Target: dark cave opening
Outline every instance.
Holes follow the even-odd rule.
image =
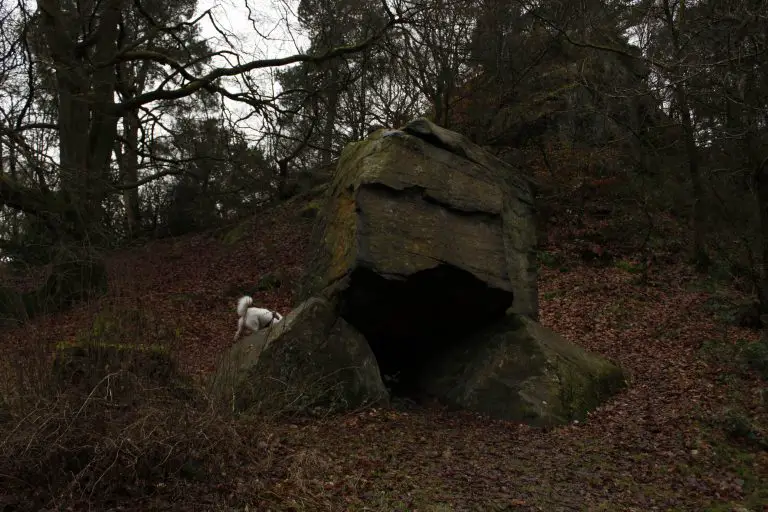
[[[388,279],[369,269],[358,268],[352,274],[349,288],[343,294],[340,314],[366,337],[376,357],[383,378],[394,396],[419,398],[421,394],[419,383],[423,368],[438,354],[475,331],[504,316],[513,299],[512,292],[491,287],[468,272],[448,265],[441,265],[435,268],[418,272],[405,279]]]

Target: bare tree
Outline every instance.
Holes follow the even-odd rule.
[[[464,83],[468,70],[471,37],[477,14],[474,2],[463,0],[441,0],[434,2],[413,2],[421,10],[408,29],[401,32],[401,37],[393,41],[393,52],[401,56],[399,68],[407,75],[412,86],[418,90],[430,101],[435,122],[449,129],[452,117],[451,109],[459,98],[459,84]]]
[[[56,107],[55,122],[46,127],[55,130],[58,140],[57,187],[48,191],[20,183],[5,175],[0,176],[0,204],[48,219],[78,240],[108,236],[104,231],[104,197],[126,188],[115,186],[108,173],[117,138],[119,121],[140,108],[160,102],[170,102],[199,93],[215,94],[233,101],[242,103],[257,111],[269,110],[275,106],[275,98],[256,87],[236,88],[226,79],[239,78],[245,81],[252,72],[304,62],[319,64],[362,51],[378,41],[393,27],[406,21],[408,13],[393,11],[382,2],[383,22],[366,38],[327,48],[316,54],[295,54],[284,58],[243,60],[233,47],[198,55],[186,48],[175,56],[142,45],[155,36],[180,37],[192,27],[213,16],[209,10],[194,18],[172,24],[165,24],[154,18],[141,0],[90,0],[75,2],[71,0],[38,0],[36,13],[26,21],[40,34],[42,43],[37,52],[39,64],[49,66],[53,72],[53,97]],[[122,95],[116,101],[116,93],[125,92],[126,80],[119,73],[129,65],[140,71],[143,63],[151,63],[156,75],[143,92]],[[133,34],[123,28],[124,12],[129,10],[145,19],[147,29]],[[141,179],[144,183],[166,174],[161,172]],[[135,130],[128,120],[128,132]]]
[[[659,101],[670,106],[674,117],[680,125],[688,173],[691,183],[692,210],[691,214],[693,238],[692,258],[699,270],[706,270],[711,262],[706,243],[707,223],[702,174],[700,144],[698,138],[700,131],[695,118],[695,110],[691,97],[691,83],[697,76],[718,65],[717,60],[700,54],[692,42],[703,28],[705,20],[690,18],[687,14],[686,3],[667,0],[644,0],[630,5],[631,19],[643,50],[637,53],[624,46],[608,41],[602,41],[593,33],[581,31],[575,35],[563,21],[536,15],[570,44],[582,48],[588,48],[638,61],[651,67],[656,81],[657,93]],[[524,0],[515,0],[531,13],[536,13],[535,5]]]
[[[134,41],[134,47],[168,55],[178,58],[202,58],[211,51],[198,35],[199,27],[181,25],[178,31],[171,33],[156,28],[164,26],[179,25],[180,21],[193,15],[197,0],[180,0],[168,1],[146,0],[141,4],[136,4],[137,9],[127,9],[122,11],[119,26],[121,41]],[[124,112],[122,119],[122,134],[114,148],[120,170],[120,182],[124,185],[129,185],[139,182],[139,144],[146,140],[140,140],[141,121],[138,107]],[[116,68],[117,76],[117,91],[122,101],[127,101],[146,91],[159,70],[157,64],[151,60],[121,62]],[[138,186],[126,186],[123,193],[126,227],[128,236],[134,236],[139,230],[141,209]]]

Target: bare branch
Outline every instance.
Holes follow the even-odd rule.
[[[195,77],[188,72],[183,65],[171,58],[158,52],[143,50],[135,50],[122,53],[108,64],[112,65],[121,62],[140,60],[151,60],[171,67],[188,80],[188,83],[175,89],[158,89],[142,94],[113,106],[117,112],[134,109],[142,105],[159,100],[167,100],[183,98],[203,89],[214,90],[219,93],[225,90],[214,85],[215,81],[221,78],[240,75],[258,69],[280,67],[301,62],[310,63],[321,63],[335,58],[357,53],[365,50],[381,40],[390,28],[405,22],[404,18],[391,18],[387,24],[373,36],[355,45],[341,46],[317,56],[301,54],[280,58],[257,60],[236,66],[217,68],[201,77]],[[234,99],[243,100],[244,98],[233,93],[227,93]]]

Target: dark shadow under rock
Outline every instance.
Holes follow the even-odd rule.
[[[368,269],[358,268],[352,273],[348,288],[341,294],[341,316],[364,335],[375,355],[382,375],[395,395],[415,397],[421,393],[417,383],[425,365],[452,345],[465,338],[480,327],[493,323],[502,318],[514,300],[511,292],[494,288],[476,278],[470,273],[448,265],[441,265],[435,268],[418,272],[406,278],[386,278]]]

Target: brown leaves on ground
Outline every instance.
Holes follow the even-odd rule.
[[[237,326],[236,299],[245,292],[252,294],[257,305],[286,314],[294,302],[294,285],[302,271],[311,223],[281,207],[269,213],[244,222],[249,225],[237,242],[228,244],[222,241],[224,233],[211,233],[154,241],[137,248],[123,250],[111,255],[107,261],[110,280],[110,290],[107,296],[90,304],[81,305],[65,313],[33,319],[25,328],[3,333],[6,343],[18,347],[37,345],[39,341],[55,343],[71,340],[91,328],[95,315],[106,313],[117,317],[124,310],[148,312],[161,331],[173,333],[162,341],[172,341],[183,368],[193,373],[207,373],[213,369],[217,356],[230,345]],[[275,290],[252,293],[259,278],[278,270],[284,277],[283,285]],[[158,340],[136,340],[146,344]]]
[[[395,510],[418,511],[477,510],[706,510],[708,506],[747,504],[755,510],[768,477],[768,456],[726,440],[717,423],[724,409],[737,405],[765,415],[765,404],[758,401],[759,382],[747,373],[733,374],[727,363],[702,358],[701,344],[708,339],[727,345],[740,339],[755,340],[755,333],[723,325],[707,306],[712,295],[699,286],[700,280],[684,264],[658,268],[641,284],[636,275],[617,267],[593,267],[570,261],[567,272],[543,267],[540,275],[541,321],[573,342],[622,364],[630,379],[629,388],[592,413],[586,422],[546,431],[469,414],[414,407],[369,410],[328,418],[255,424],[248,420],[231,421],[238,443],[236,450],[223,441],[215,471],[210,466],[205,479],[156,485],[140,508],[228,510]],[[301,273],[311,226],[286,206],[254,219],[245,237],[230,246],[214,235],[199,235],[159,241],[112,255],[109,263],[112,285],[109,297],[63,314],[33,320],[27,327],[5,333],[4,350],[66,340],[91,327],[94,315],[108,308],[141,307],[176,336],[175,350],[185,369],[198,375],[210,372],[219,354],[230,345],[236,322],[234,307],[238,292],[252,289],[261,275],[279,270],[286,278],[282,287],[253,296],[258,304],[286,313],[296,298],[293,287]]]

